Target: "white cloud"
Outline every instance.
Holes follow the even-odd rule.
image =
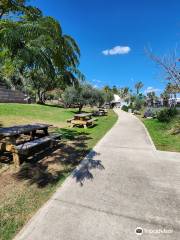
[[[102,51],[102,55],[103,54],[107,56],[110,55],[119,55],[128,54],[131,50],[132,49],[128,46],[116,46],[111,49],[107,49]]]
[[[155,92],[160,92],[162,90],[157,88],[155,88],[150,86],[148,87],[147,88],[144,92],[144,93]]]

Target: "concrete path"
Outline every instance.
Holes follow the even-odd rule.
[[[15,240],[122,240],[129,240],[144,239],[142,240],[167,239],[176,240],[180,239],[180,154],[173,155],[159,152],[155,150],[143,126],[137,118],[120,110],[116,110],[119,116],[119,120],[111,130],[99,143],[94,150],[82,164],[54,195],[50,201],[41,208],[38,212],[17,236]],[[143,235],[138,235],[134,232],[137,227],[141,227],[144,231]]]

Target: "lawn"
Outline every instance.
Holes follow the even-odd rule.
[[[175,118],[168,123],[162,122],[160,122],[156,119],[142,119],[142,120],[144,123],[149,132],[152,139],[155,145],[158,150],[180,152],[180,134],[175,134],[177,135],[172,134],[172,130],[175,125],[175,124],[179,123],[180,125],[180,121],[179,116]]]
[[[57,131],[63,134],[62,140],[60,144],[56,149],[50,150],[46,150],[23,163],[18,171],[14,169],[12,162],[10,160],[10,156],[0,156],[0,224],[0,239],[5,240],[12,239],[13,237],[32,216],[42,204],[46,202],[54,192],[62,183],[71,172],[84,157],[102,137],[114,124],[117,119],[117,115],[110,109],[108,116],[99,117],[96,123],[96,126],[88,129],[78,128],[70,129],[66,122],[67,119],[72,117],[76,110],[77,109],[66,109],[57,107],[37,105],[9,104],[0,104],[0,122],[1,126],[9,126],[18,124],[38,122],[54,124],[53,131]]]

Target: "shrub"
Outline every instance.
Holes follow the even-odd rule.
[[[129,110],[128,106],[124,105],[123,105],[121,109],[126,112],[128,112],[128,108]]]
[[[134,102],[134,109],[138,111],[141,110],[144,105],[144,99],[143,99],[139,96],[137,97],[136,98]]]
[[[157,113],[157,119],[161,122],[168,122],[172,119],[171,118],[178,114],[178,112],[176,108],[170,108],[168,109],[163,109]]]
[[[170,118],[171,117],[172,117],[178,114],[178,112],[176,108],[174,106],[173,108],[169,108],[168,110]]]
[[[161,122],[169,122],[171,117],[169,114],[169,109],[164,109],[160,110],[157,114],[157,119]]]
[[[156,114],[154,113],[152,109],[147,109],[144,113],[144,118],[146,118],[150,117],[155,118]]]

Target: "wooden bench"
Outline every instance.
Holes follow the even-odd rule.
[[[37,148],[46,144],[51,144],[48,146],[53,147],[54,145],[61,136],[61,134],[52,134],[54,135],[49,135],[44,137],[33,140],[34,141],[26,142],[26,143],[15,146],[14,147],[12,151],[13,155],[13,160],[16,166],[19,166],[20,164],[20,158],[21,156],[25,156],[30,155],[30,154],[32,150]]]

